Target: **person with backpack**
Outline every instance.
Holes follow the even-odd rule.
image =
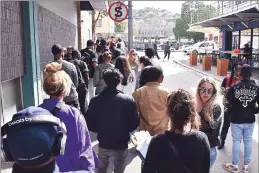
[[[222,95],[226,96],[227,91],[228,91],[229,87],[241,81],[240,70],[242,66],[242,63],[238,63],[233,66],[231,74],[226,76],[223,80],[221,86],[222,89],[224,94]],[[230,116],[228,112],[228,106],[229,106],[226,100],[226,97],[224,99],[224,105],[225,109],[224,114],[224,120],[223,125],[221,130],[220,139],[220,144],[218,147],[219,150],[223,148],[224,148],[225,142],[230,125]]]
[[[77,89],[80,108],[80,109],[83,115],[85,115],[88,106],[87,97],[88,91],[89,75],[89,71],[87,65],[84,61],[80,60],[81,58],[80,52],[77,50],[73,50],[71,54],[71,58],[67,59],[70,62],[75,65],[76,69],[77,69],[78,79],[78,85]]]
[[[116,48],[116,42],[112,42],[111,40],[110,45],[110,47],[109,48],[112,55],[112,58],[111,63],[114,64],[115,64],[117,58],[122,54],[120,49]]]
[[[64,102],[69,105],[73,106],[79,109],[80,109],[79,105],[78,96],[76,89],[78,86],[78,77],[76,67],[71,63],[63,59],[64,55],[64,51],[63,48],[60,44],[54,44],[51,49],[52,53],[54,56],[54,62],[56,62],[62,65],[62,70],[64,70],[69,76],[72,82],[70,89],[69,95],[64,98]]]
[[[230,106],[229,109],[229,113],[231,117],[230,122],[231,120],[231,130],[233,143],[232,144],[232,162],[227,162],[222,165],[224,169],[230,172],[235,173],[239,173],[240,149],[243,140],[244,146],[243,165],[242,172],[247,173],[250,171],[251,165],[254,165],[251,160],[252,153],[253,149],[253,136],[255,125],[255,120],[256,104],[259,105],[259,87],[251,80],[252,72],[252,68],[246,64],[242,66],[240,73],[243,79],[229,88],[227,95],[227,100]]]
[[[98,63],[96,62],[98,61],[96,52],[94,50],[94,45],[95,45],[93,41],[92,40],[88,40],[87,42],[87,46],[84,50],[83,48],[80,52],[82,57],[82,59],[85,63],[86,62],[87,65],[89,70],[89,94],[90,100],[94,95],[94,89],[93,80],[95,69]]]
[[[96,67],[94,75],[93,84],[94,82],[94,87],[96,87],[95,94],[96,95],[100,94],[106,86],[106,84],[103,78],[103,72],[107,69],[115,66],[112,64],[111,63],[112,56],[110,52],[106,52],[104,53],[103,54],[103,63],[100,64]]]
[[[68,105],[63,102],[63,98],[69,93],[71,84],[69,77],[62,69],[61,71],[61,65],[55,62],[46,65],[44,72],[44,77],[43,88],[46,94],[47,94],[51,97],[49,99],[45,99],[39,107],[43,108],[53,113],[53,115],[61,120],[66,125],[67,131],[67,142],[65,150],[63,156],[57,156],[56,158],[58,166],[61,172],[80,170],[84,170],[91,171],[95,170],[98,166],[98,162],[97,157],[93,150],[89,133],[84,116],[80,112],[79,110]]]
[[[96,51],[98,55],[99,56],[103,54],[104,52],[109,51],[109,47],[107,45],[107,41],[105,39],[101,39],[100,44],[96,47]]]
[[[57,162],[57,158],[62,156],[67,148],[66,144],[67,130],[64,124],[60,119],[53,116],[52,113],[45,109],[38,107],[31,106],[16,113],[11,120],[1,127],[2,145],[2,151],[4,158],[6,162],[14,162],[12,169],[12,173],[80,173],[94,173],[94,170],[81,170],[65,172],[61,171],[58,166]]]

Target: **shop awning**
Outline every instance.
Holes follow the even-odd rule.
[[[107,10],[108,4],[108,2],[103,0],[92,0],[90,1],[80,1],[80,10],[83,11],[90,11],[97,10],[95,11]]]
[[[219,32],[219,29],[214,27],[205,27],[198,25],[194,25],[196,26],[190,26],[188,30],[186,31],[193,32],[200,32],[204,33],[213,32]]]
[[[249,7],[249,8],[238,11],[221,16],[217,17],[211,19],[196,23],[190,26],[192,26],[199,25],[203,27],[218,27],[218,28],[223,25],[232,25],[235,23],[240,23],[242,22],[247,23],[255,20],[259,22],[259,11],[257,6],[253,6],[255,7]]]

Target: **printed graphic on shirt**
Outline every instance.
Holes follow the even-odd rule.
[[[250,102],[255,99],[255,98],[257,94],[257,88],[253,87],[249,86],[251,87],[245,88],[238,88],[240,87],[235,88],[235,98],[239,99],[240,102],[242,102],[243,107],[247,107],[248,106],[248,102]]]

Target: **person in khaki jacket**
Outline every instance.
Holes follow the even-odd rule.
[[[168,90],[160,86],[160,83],[162,83],[164,78],[162,69],[160,67],[152,66],[147,66],[142,72],[140,78],[140,88],[136,90],[133,94],[133,98],[134,98],[137,105],[137,108],[140,115],[140,125],[138,129],[140,132],[141,130],[148,131],[152,135],[163,133],[168,129],[168,125],[169,119],[166,115],[166,110],[167,98],[169,94]]]

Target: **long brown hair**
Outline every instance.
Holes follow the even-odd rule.
[[[216,82],[213,78],[209,77],[205,77],[201,79],[198,85],[196,92],[196,100],[197,110],[200,114],[201,111],[203,111],[204,117],[207,122],[209,122],[210,126],[213,128],[214,121],[213,112],[214,105],[219,105],[222,109],[223,107],[223,98],[220,92],[219,88],[216,83]],[[213,87],[215,91],[214,93],[205,105],[202,102],[200,95],[199,88],[206,82],[210,83]]]
[[[191,130],[199,130],[200,122],[200,118],[196,111],[195,105],[195,101],[193,97],[188,91],[182,89],[178,89],[180,90],[173,92],[168,96],[167,107],[167,114],[170,118],[171,122],[171,131],[177,131],[184,132],[184,128],[189,122],[191,125]]]

